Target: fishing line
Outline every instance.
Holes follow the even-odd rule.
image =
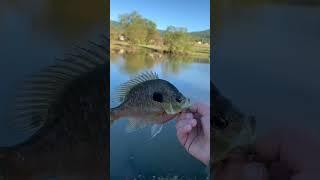
[[[189,137],[189,133],[188,132],[186,140],[184,144],[184,148],[186,144]]]
[[[199,131],[198,133],[200,126],[198,126],[198,121],[200,120],[197,119],[196,131],[196,135],[195,136],[192,140],[188,148],[188,153],[189,151],[189,150],[194,141],[198,136]]]

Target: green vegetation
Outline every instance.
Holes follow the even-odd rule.
[[[205,43],[210,43],[210,30],[203,30],[205,31],[191,32],[190,35],[197,41],[201,41]]]
[[[186,28],[182,28],[178,27],[170,26],[164,31],[162,30],[158,30],[156,23],[152,21],[141,16],[138,12],[134,11],[135,12],[119,15],[119,22],[111,21],[110,28],[111,49],[115,49],[126,48],[129,52],[137,48],[137,47],[150,49],[157,52],[172,54],[187,55],[206,57],[209,57],[210,30],[205,31],[188,33]]]
[[[155,44],[161,40],[160,35],[156,28],[156,24],[153,22],[147,19],[143,18],[140,14],[136,12],[132,12],[132,13],[120,15],[120,20],[119,24],[115,23],[111,23],[110,30],[112,36],[111,39],[114,39],[118,37],[116,36],[122,36],[124,41],[124,39],[131,44],[135,45],[142,44]]]
[[[187,33],[187,30],[184,28],[177,28],[173,26],[169,26],[164,34],[164,44],[167,48],[167,50],[168,52],[173,54],[176,53],[183,53],[190,52],[191,50],[192,43],[191,38]]]

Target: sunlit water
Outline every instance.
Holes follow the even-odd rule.
[[[124,119],[112,124],[111,133],[110,150],[111,148],[110,161],[111,167],[110,172],[113,177],[123,175],[131,176],[140,174],[143,175],[183,175],[187,176],[200,175],[206,175],[205,167],[200,162],[189,155],[179,143],[176,136],[175,121],[167,123],[160,134],[150,141],[150,126],[139,131],[131,133],[126,133],[125,128],[128,120]],[[150,71],[158,73],[159,77],[169,81],[175,85],[184,95],[188,97],[194,102],[199,101],[209,103],[210,91],[210,67],[209,63],[202,63],[192,62],[193,58],[171,58],[167,57],[157,58],[151,58],[148,53],[142,52],[138,52],[133,54],[119,55],[111,56],[110,73],[110,88],[112,97],[117,87],[128,80],[133,76],[141,72]],[[115,106],[116,102],[111,101],[111,106]]]

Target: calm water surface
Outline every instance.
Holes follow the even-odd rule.
[[[186,175],[188,176],[205,174],[205,167],[198,161],[189,155],[179,143],[176,137],[175,120],[166,124],[160,134],[150,141],[146,142],[150,137],[150,126],[139,131],[129,134],[124,131],[127,123],[126,119],[115,122],[111,129],[111,139],[110,143],[111,147],[110,161],[111,165],[110,171],[112,176],[127,175],[136,175],[140,174],[147,175]],[[210,64],[193,62],[197,59],[176,57],[154,57],[150,54],[146,52],[136,52],[136,53],[121,55],[111,55],[110,73],[111,79],[110,83],[111,97],[112,97],[117,86],[125,82],[138,73],[146,71],[152,71],[157,72],[160,78],[167,80],[174,84],[185,96],[190,97],[192,102],[200,101],[209,103],[210,91]],[[115,102],[111,101],[111,107],[116,106]]]

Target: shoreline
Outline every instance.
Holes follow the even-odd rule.
[[[133,52],[140,49],[146,49],[150,50],[154,52],[160,53],[164,55],[182,56],[186,56],[196,58],[208,58],[210,62],[210,47],[200,46],[193,46],[194,50],[186,53],[170,53],[166,51],[165,47],[163,47],[152,45],[139,44],[137,45],[131,45],[127,42],[121,41],[116,41],[112,40],[111,42],[110,40],[110,50],[113,51],[122,51]]]

